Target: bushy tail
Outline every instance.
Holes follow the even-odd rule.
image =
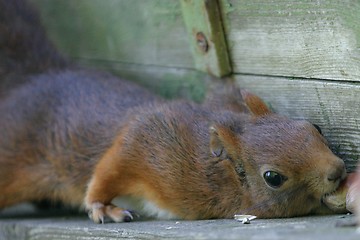
[[[66,60],[58,53],[56,49],[47,37],[44,29],[40,22],[39,15],[32,5],[24,0],[0,0],[0,82],[10,74],[16,73],[20,74],[37,73],[43,72],[49,69],[56,68],[61,68],[66,66]]]

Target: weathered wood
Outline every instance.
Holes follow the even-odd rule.
[[[186,26],[187,26],[190,43],[195,61],[196,69],[203,71],[218,77],[222,77],[231,73],[231,68],[226,44],[222,24],[221,15],[219,7],[218,0],[181,0],[182,10]]]
[[[355,227],[341,228],[334,227],[337,222],[347,222],[351,221],[351,216],[337,215],[332,216],[312,217],[285,219],[257,219],[252,221],[250,225],[241,223],[234,220],[214,220],[192,221],[147,221],[127,223],[121,223],[113,224],[109,223],[100,225],[92,223],[89,219],[72,217],[62,218],[57,217],[36,219],[36,215],[32,215],[34,216],[24,220],[15,218],[0,219],[0,239],[5,240],[36,240],[45,239],[49,240],[56,239],[102,240],[117,239],[281,239],[294,239],[298,240],[302,239],[317,240],[343,240],[358,239],[358,235]]]
[[[49,0],[31,0],[39,9],[49,34],[60,50],[75,59],[81,58],[83,59],[104,60],[127,63],[135,63],[149,65],[172,66],[188,68],[193,67],[193,59],[179,1],[157,0],[146,1],[140,0],[108,0],[104,1],[94,0],[63,0],[59,1]]]
[[[235,78],[238,85],[257,94],[268,103],[280,114],[288,116],[294,119],[306,119],[320,126],[332,149],[341,157],[346,161],[348,170],[353,170],[359,161],[360,147],[360,85],[353,83],[314,80],[268,77],[263,77],[243,75],[236,75]]]
[[[171,68],[151,65],[131,64],[127,64],[109,61],[100,61],[86,60],[82,59],[79,63],[84,66],[86,66],[112,72],[117,75],[138,83],[165,97],[166,98],[183,98],[193,100],[200,103],[203,100],[206,93],[207,85],[210,81],[209,77],[204,73],[195,70],[180,68]]]
[[[330,0],[293,2],[277,0],[273,1],[245,0],[241,1],[221,0],[221,4],[232,61],[236,72],[252,73],[248,75],[234,75],[240,86],[248,88],[269,102],[280,113],[293,118],[305,118],[321,126],[333,149],[346,160],[349,171],[353,169],[359,159],[360,148],[359,105],[360,84],[356,84],[360,77],[359,59],[360,25],[354,23],[360,16],[360,2],[353,0],[342,1]],[[190,69],[193,65],[187,33],[182,19],[180,2],[164,0],[132,0],[130,5],[127,0],[110,0],[105,3],[95,0],[64,1],[42,0],[31,0],[39,6],[48,28],[53,37],[61,48],[82,63],[113,71],[118,75],[138,81],[166,97],[183,97],[200,101],[204,96],[207,84],[202,74]],[[301,78],[261,77],[269,74],[283,76],[299,76],[307,78],[324,78],[332,81],[313,80]]]
[[[360,81],[360,1],[356,0],[324,0],[314,1],[310,0],[298,1],[290,1],[276,0],[272,1],[252,0],[222,0],[221,4],[227,40],[234,72],[252,74],[282,76],[296,76],[296,77]]]
[[[267,102],[277,113],[296,119],[306,119],[319,125],[322,129],[325,136],[328,139],[332,150],[345,160],[349,171],[353,170],[359,161],[360,147],[360,97],[360,85],[353,83],[327,81],[317,80],[254,76],[248,75],[235,75],[234,77],[238,85],[251,91],[257,94]],[[123,77],[131,79],[143,85],[168,98],[175,98],[179,97],[191,99],[200,102],[204,97],[210,80],[204,75],[196,71],[183,69],[167,68],[148,66],[129,64],[123,64],[107,62],[86,62],[86,64],[95,65],[99,68],[112,71],[116,74]]]

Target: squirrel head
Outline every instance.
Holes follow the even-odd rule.
[[[210,128],[210,151],[215,157],[230,161],[233,165],[243,189],[241,198],[242,204],[241,214],[251,214],[262,218],[273,217],[288,217],[304,215],[314,212],[323,207],[322,199],[327,195],[335,191],[346,175],[344,162],[332,153],[327,142],[317,127],[307,121],[301,120],[293,120],[272,113],[260,99],[252,96],[247,105],[252,115],[246,123],[233,121],[229,122],[215,123]],[[261,108],[256,107],[258,101],[261,101]]]

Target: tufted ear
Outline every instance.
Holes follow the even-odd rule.
[[[239,154],[241,149],[240,142],[240,141],[236,136],[235,132],[234,132],[229,128],[225,126],[219,125],[213,125],[209,127],[210,135],[210,150],[213,155],[217,157],[223,157],[221,158],[231,157],[235,157]]]
[[[260,116],[265,115],[271,113],[271,111],[263,101],[263,100],[256,95],[252,93],[242,89],[241,92],[243,99],[251,113],[256,116]]]

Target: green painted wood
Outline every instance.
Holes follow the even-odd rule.
[[[299,1],[287,0],[275,0],[271,1],[255,0],[221,0],[221,5],[224,24],[231,60],[234,72],[260,75],[291,76],[307,78],[360,81],[360,0],[320,0],[316,1],[308,0]]]
[[[314,80],[271,77],[264,77],[244,75],[236,75],[235,80],[238,85],[249,90],[258,95],[263,99],[278,113],[296,119],[305,119],[320,126],[325,136],[328,140],[333,151],[345,160],[349,171],[353,171],[359,161],[360,149],[360,85],[355,83]]]
[[[109,61],[97,61],[81,60],[79,63],[84,66],[112,72],[116,75],[138,83],[144,86],[158,94],[168,99],[179,98],[183,98],[200,102],[204,99],[206,92],[207,86],[210,80],[206,74],[195,70],[180,68],[172,68],[157,66],[134,64],[127,64]]]
[[[104,1],[98,0],[31,0],[39,9],[42,16],[43,22],[47,29],[49,34],[61,51],[75,59],[105,60],[126,63],[135,63],[139,64],[190,68],[194,65],[185,25],[183,21],[180,2],[172,0],[108,0]]]
[[[196,68],[197,69],[215,76],[219,77],[231,74],[231,68],[225,39],[223,31],[221,16],[217,0],[181,0],[182,9],[183,15],[187,28],[191,46],[195,62]]]

